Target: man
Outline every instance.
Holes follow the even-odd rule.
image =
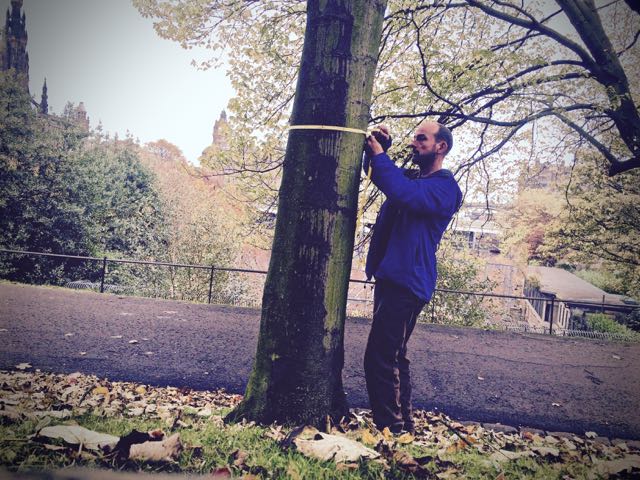
[[[374,421],[379,429],[387,427],[394,433],[414,430],[411,400],[411,385],[407,352],[407,344],[421,310],[431,298],[436,284],[436,250],[443,234],[453,216],[460,207],[462,196],[460,189],[451,172],[442,168],[444,159],[454,143],[448,128],[436,122],[425,121],[417,127],[411,146],[413,150],[413,163],[420,167],[417,173],[397,168],[385,152],[391,142],[388,129],[382,125],[378,133],[367,137],[366,145],[365,170],[372,169],[371,180],[386,196],[375,225],[366,264],[367,278],[375,277],[374,306],[373,321],[365,353],[364,365],[366,382]]]

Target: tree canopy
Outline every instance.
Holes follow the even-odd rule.
[[[510,174],[502,164],[505,159],[524,161],[523,154],[563,158],[564,152],[585,145],[604,158],[610,176],[639,166],[640,123],[635,99],[638,93],[638,15],[630,3],[619,0],[596,5],[593,1],[575,2],[566,0],[529,2],[464,0],[424,2],[399,0],[388,2],[377,69],[371,122],[391,122],[402,140],[423,117],[432,116],[458,132],[458,175],[472,173],[486,183],[492,177]],[[237,169],[264,173],[282,164],[282,134],[290,113],[306,14],[304,1],[280,1],[260,2],[205,0],[191,1],[134,0],[135,4],[144,16],[153,17],[159,35],[179,41],[184,46],[203,45],[214,49],[216,57],[206,67],[227,56],[230,77],[238,95],[230,104],[233,124],[243,142],[253,133],[260,148],[251,155],[243,155]],[[612,130],[622,142],[609,142],[604,136]]]

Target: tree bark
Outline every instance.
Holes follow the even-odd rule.
[[[326,130],[291,130],[288,138],[271,259],[264,291],[260,331],[256,356],[244,399],[227,418],[232,421],[244,418],[262,423],[280,422],[290,424],[326,425],[327,415],[337,419],[348,410],[342,382],[344,322],[355,229],[358,187],[364,139],[361,133]],[[366,129],[386,0],[308,0],[307,21],[302,58],[291,120],[291,125],[324,125]]]

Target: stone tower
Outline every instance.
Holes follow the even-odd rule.
[[[75,110],[75,120],[78,125],[84,130],[88,131],[90,124],[89,118],[83,102],[80,102],[78,106]]]
[[[23,0],[11,0],[11,7],[7,10],[6,17],[4,47],[2,62],[2,70],[14,69],[23,87],[28,91],[29,77],[29,58],[26,49],[28,35],[27,37],[25,14],[21,13]]]
[[[219,119],[215,121],[213,131],[213,138],[212,145],[219,151],[228,150],[228,136],[229,128],[225,109],[223,110],[220,115]]]

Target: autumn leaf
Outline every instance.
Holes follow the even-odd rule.
[[[183,449],[179,432],[161,441],[149,441],[139,444],[131,444],[129,458],[133,460],[161,462],[168,462],[177,461]]]
[[[40,437],[58,438],[70,444],[77,445],[81,445],[86,448],[94,450],[112,449],[119,442],[119,437],[93,431],[77,425],[60,425],[43,428],[37,435]]]
[[[367,445],[376,445],[378,442],[380,437],[375,435],[371,433],[371,431],[367,429],[363,429],[361,439],[362,443],[366,444]]]
[[[93,389],[92,392],[95,395],[105,395],[109,394],[109,390],[107,387],[103,386],[98,386]]]

